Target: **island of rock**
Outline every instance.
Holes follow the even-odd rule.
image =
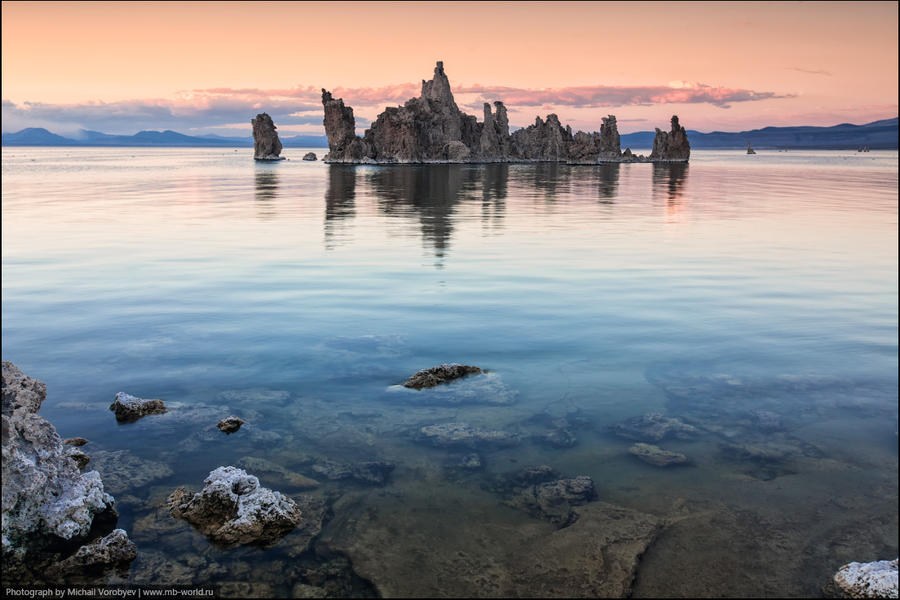
[[[270,116],[266,113],[261,113],[251,120],[254,142],[254,159],[258,161],[270,161],[285,160],[279,155],[282,149],[282,145],[278,137],[274,123]]]
[[[455,101],[441,61],[435,67],[433,80],[423,82],[421,95],[406,102],[403,106],[386,108],[361,138],[356,135],[353,110],[323,88],[324,124],[330,150],[323,160],[332,163],[414,163],[561,162],[572,164],[594,164],[610,162],[685,162],[689,159],[690,149],[685,129],[673,115],[669,133],[658,128],[650,157],[634,155],[629,149],[621,150],[615,115],[603,118],[599,133],[572,132],[571,126],[563,126],[555,114],[548,115],[545,121],[537,116],[534,124],[510,133],[507,109],[502,102],[485,103],[483,122],[461,111]]]

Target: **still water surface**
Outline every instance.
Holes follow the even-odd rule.
[[[49,386],[42,412],[64,437],[85,436],[87,454],[124,450],[146,462],[144,475],[114,478],[112,466],[94,463],[113,484],[125,527],[141,550],[131,580],[168,579],[175,583],[251,582],[259,594],[300,595],[312,584],[335,593],[458,594],[480,591],[447,582],[442,555],[466,545],[452,530],[505,520],[526,528],[534,518],[504,505],[485,482],[523,467],[547,464],[566,476],[591,475],[600,500],[653,515],[667,524],[642,556],[633,595],[815,595],[844,561],[890,559],[897,555],[898,152],[694,152],[690,165],[523,165],[335,166],[298,160],[306,150],[289,150],[282,164],[254,164],[244,149],[6,148],[2,165],[2,356]],[[292,564],[325,559],[290,551],[291,535],[275,548],[224,550],[211,547],[187,526],[147,518],[177,484],[197,490],[210,470],[251,456],[300,472],[307,454],[339,461],[386,460],[397,466],[383,487],[327,479],[312,493],[335,507],[318,546],[354,561],[358,573],[324,584]],[[690,465],[663,470],[638,461],[609,426],[649,411],[683,418],[704,430],[696,441],[666,440],[659,445],[688,455]],[[484,468],[463,474],[452,466],[459,453],[416,441],[420,426],[457,421],[521,434],[523,443],[512,449],[478,448]],[[490,369],[486,385],[468,381],[467,393],[418,394],[394,387],[414,372],[447,361]],[[117,391],[166,400],[170,414],[118,426],[108,406]],[[353,515],[380,510],[383,548],[353,549],[339,531]],[[540,442],[554,419],[568,415],[577,443],[562,449]],[[247,427],[230,438],[208,429],[229,412],[247,419]],[[276,477],[259,475],[265,485],[294,493]],[[513,400],[503,406],[482,403],[492,393]],[[503,539],[479,542],[503,554]],[[759,410],[776,424],[759,428]]]

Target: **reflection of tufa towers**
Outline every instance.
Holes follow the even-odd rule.
[[[325,217],[324,228],[325,250],[332,250],[338,245],[337,240],[342,237],[341,230],[344,225],[355,217],[356,173],[354,167],[345,165],[329,165],[329,171],[328,182],[325,195]]]

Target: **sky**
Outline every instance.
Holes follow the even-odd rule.
[[[460,109],[481,119],[483,101],[504,100],[513,126],[526,126],[552,112],[575,129],[595,131],[606,114],[616,114],[620,133],[667,128],[672,113],[690,130],[738,131],[768,126],[860,124],[898,115],[898,2],[574,2],[452,2],[274,3],[208,2],[3,2],[2,7],[2,131],[9,132],[40,126],[69,136],[81,129],[127,134],[146,129],[171,129],[189,134],[250,135],[249,120],[259,112],[269,112],[282,135],[323,134],[321,88],[326,88],[354,108],[359,134],[383,109],[420,94],[421,80],[431,78],[436,60],[442,60]]]

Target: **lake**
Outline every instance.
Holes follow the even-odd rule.
[[[2,148],[2,356],[49,387],[41,412],[64,437],[88,437],[85,450],[119,504],[120,521],[140,550],[129,576],[131,582],[221,584],[224,595],[343,596],[584,595],[597,594],[582,577],[599,532],[612,532],[611,513],[622,527],[593,558],[600,572],[619,572],[634,596],[819,596],[833,573],[845,562],[893,559],[898,554],[898,152],[829,151],[694,151],[689,165],[631,164],[597,166],[542,164],[347,166],[300,161],[307,149],[288,149],[281,163],[254,163],[249,149]],[[268,487],[319,502],[322,531],[292,532],[271,548],[220,548],[164,510],[165,497],[180,485],[197,491],[211,469],[242,464]],[[573,508],[578,519],[565,526],[522,504],[516,473],[547,464],[562,478],[590,476],[597,499]],[[661,468],[637,459],[619,425],[649,412],[680,419],[696,432],[650,442],[687,457],[687,463]],[[452,422],[514,435],[516,445],[440,444],[424,436],[421,429]],[[399,385],[417,370],[452,362],[481,366],[489,372],[420,392]],[[108,407],[117,391],[165,400],[170,412],[119,426]],[[394,464],[383,483],[335,472],[368,460]],[[248,423],[227,437],[214,424],[232,413]],[[313,490],[297,483],[297,473],[320,482]]]

